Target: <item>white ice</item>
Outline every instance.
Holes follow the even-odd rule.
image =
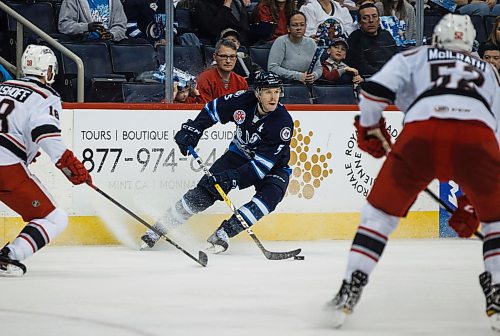
[[[48,247],[27,260],[28,272],[23,278],[0,278],[0,335],[51,335],[93,336],[106,335],[171,335],[175,336],[206,335],[254,336],[281,335],[291,336],[354,335],[499,335],[491,330],[484,312],[484,298],[478,282],[478,275],[482,272],[481,243],[476,240],[391,240],[380,263],[372,275],[359,304],[342,329],[329,328],[328,315],[321,308],[337,291],[343,275],[350,241],[290,242],[262,242],[269,250],[284,250],[302,247],[305,260],[267,261],[251,240],[236,242],[225,255],[209,255],[209,267],[203,268],[175,249],[164,245],[162,250],[141,252],[118,246],[108,247]],[[189,248],[196,255],[196,248]]]

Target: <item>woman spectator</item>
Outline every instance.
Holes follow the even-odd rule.
[[[285,80],[292,81],[299,81],[307,84],[311,84],[322,76],[322,67],[319,59],[315,64],[312,73],[308,73],[308,69],[316,49],[316,43],[312,38],[305,36],[306,22],[306,16],[301,12],[295,11],[289,19],[288,28],[289,34],[278,37],[272,45],[269,56],[268,70],[275,73]]]
[[[375,4],[381,16],[392,16],[396,17],[400,21],[404,21],[406,25],[406,31],[404,31],[404,40],[411,40],[416,38],[416,21],[415,17],[416,15],[415,10],[412,5],[405,0],[381,0],[380,2],[376,2]]]
[[[295,8],[295,2],[291,0],[261,0],[257,5],[252,14],[252,20],[255,25],[262,23],[273,23],[276,25],[274,31],[268,40],[273,41],[278,37],[284,35],[288,34],[287,23],[287,19]]]
[[[330,18],[333,18],[340,22],[342,26],[344,34],[348,35],[357,28],[353,23],[353,19],[348,9],[341,6],[337,1],[329,0],[310,0],[309,2],[301,7],[300,11],[305,14],[307,21],[307,27],[304,35],[315,38],[317,32],[318,26],[326,20]]]

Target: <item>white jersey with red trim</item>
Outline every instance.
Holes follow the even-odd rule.
[[[10,80],[0,84],[0,165],[9,165],[21,162],[28,164],[32,162],[41,147],[50,157],[53,162],[57,162],[66,148],[62,140],[61,135],[59,116],[62,110],[60,97],[52,88],[39,82],[35,77],[27,77],[19,80]]]
[[[491,64],[463,52],[424,46],[397,54],[377,73],[362,85],[361,97],[359,105],[362,113],[360,122],[362,126],[371,126],[378,122],[385,107],[393,103],[399,107],[401,111],[405,113],[405,123],[433,118],[468,120],[478,120],[483,122],[498,133],[500,116],[500,81],[498,73]]]

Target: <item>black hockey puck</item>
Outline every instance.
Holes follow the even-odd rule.
[[[306,258],[304,256],[296,255],[298,256],[294,256],[294,260],[303,260]]]

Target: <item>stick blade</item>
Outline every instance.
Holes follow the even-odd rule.
[[[298,248],[298,249],[286,252],[277,252],[265,251],[264,253],[267,259],[272,260],[282,260],[292,258],[301,253],[301,248]]]
[[[199,251],[199,257],[198,259],[200,264],[204,267],[206,267],[208,262],[208,258],[207,254],[202,251]]]

